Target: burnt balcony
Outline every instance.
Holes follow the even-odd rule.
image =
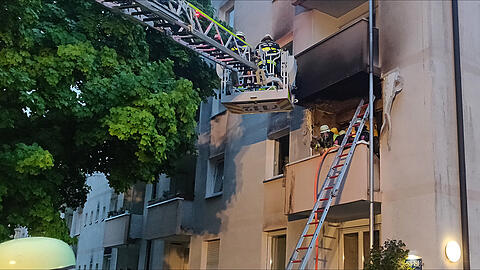
[[[132,214],[127,211],[126,212],[110,217],[105,220],[104,247],[114,247],[129,244],[132,240],[141,238],[142,234],[142,221],[143,223],[142,215]]]
[[[324,100],[344,100],[355,97],[362,97],[368,95],[368,58],[369,53],[368,24],[368,20],[362,19],[327,37],[296,55],[298,70],[296,81],[297,89],[293,92],[300,105],[306,105],[318,102]],[[374,73],[379,75],[378,60],[378,45],[374,49]],[[378,76],[375,76],[375,93],[378,97],[380,93],[380,82]],[[379,40],[376,29],[374,32],[374,39]],[[323,2],[321,1],[310,1],[313,2]]]
[[[321,12],[325,13],[329,15],[337,18],[342,16],[366,2],[367,0],[322,0],[323,1],[315,0],[292,0],[292,4],[296,6],[298,5],[303,7],[307,9],[315,9]]]
[[[183,198],[177,197],[163,201],[151,201],[147,207],[147,214],[144,238],[149,240],[153,239],[183,236],[187,235],[192,223],[193,214],[192,211],[192,201],[188,201]]]
[[[285,215],[285,178],[282,174],[281,176],[270,179],[264,181],[264,214],[263,227],[264,231],[270,231],[285,228],[287,224],[287,218]]]
[[[368,161],[369,151],[368,146],[364,143],[359,143],[352,158],[349,170],[347,175],[338,194],[333,203],[327,218],[328,220],[337,221],[344,221],[348,220],[368,217],[369,211],[369,196],[368,192],[369,188],[369,166]],[[321,157],[319,154],[296,162],[291,163],[286,166],[285,214],[289,215],[289,218],[303,218],[309,215],[314,203],[314,182]],[[379,174],[379,159],[374,155],[375,186],[374,184],[375,195],[375,212],[379,213],[381,200]],[[321,186],[328,172],[330,165],[335,157],[336,151],[327,155],[321,169],[319,185]],[[348,149],[343,152],[347,153]]]

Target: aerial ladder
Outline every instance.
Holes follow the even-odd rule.
[[[308,268],[309,260],[312,253],[316,246],[317,241],[328,214],[330,208],[341,191],[342,184],[347,176],[349,167],[352,160],[355,149],[361,133],[369,116],[369,104],[365,104],[362,99],[356,110],[344,137],[338,149],[325,179],[321,188],[316,196],[316,201],[313,207],[306,224],[300,236],[296,246],[287,264],[286,270],[295,269],[304,269]],[[318,261],[318,255],[314,259]],[[356,132],[352,132],[355,127]]]
[[[294,58],[286,51],[281,50],[276,55],[270,55],[263,53],[255,54],[251,45],[189,2],[182,0],[94,0],[113,11],[122,14],[133,20],[169,36],[178,43],[196,52],[201,56],[217,64],[217,73],[221,79],[220,99],[223,105],[230,111],[234,113],[243,114],[270,112],[285,112],[293,110],[294,98],[290,91],[294,85],[296,66]],[[253,58],[260,60],[273,59],[280,64],[280,74],[274,73],[272,65],[259,69]]]

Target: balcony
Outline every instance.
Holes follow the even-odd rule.
[[[336,0],[321,0],[323,1],[315,0],[292,0],[292,4],[296,6],[299,5],[307,9],[315,9],[321,12],[325,13],[329,15],[337,18],[342,16],[366,2],[366,0],[344,0],[340,1]]]
[[[104,247],[114,247],[128,244],[132,240],[136,239],[141,238],[142,230],[142,215],[131,214],[126,212],[107,218],[105,221]]]
[[[183,236],[187,234],[192,223],[192,201],[187,201],[179,197],[159,202],[154,201],[150,202],[147,208],[147,212],[146,225],[144,234],[144,238],[149,240],[153,239]]]
[[[368,35],[368,20],[362,19],[325,38],[296,55],[298,70],[296,81],[297,88],[294,94],[300,105],[306,105],[318,102],[322,100],[343,100],[354,97],[360,97],[368,95],[368,56],[369,52]],[[378,97],[380,89],[379,79],[375,76],[375,92]],[[374,47],[374,59],[378,62],[378,47]],[[378,63],[375,62],[374,72],[379,75]],[[378,40],[375,30],[374,38]]]
[[[361,143],[357,145],[348,173],[344,181],[341,191],[334,202],[327,219],[335,221],[343,221],[367,217],[369,213],[368,193],[369,187],[369,180],[368,173],[369,169],[368,158],[369,150],[367,144]],[[309,214],[314,204],[314,182],[321,157],[318,155],[312,157],[288,164],[286,168],[286,191],[285,214],[290,215],[289,218],[303,218]],[[379,174],[379,159],[374,155],[375,185],[375,212],[379,213],[381,200]],[[331,164],[335,156],[336,151],[327,155],[323,164],[320,175],[320,185],[322,185]]]
[[[264,214],[263,227],[264,231],[268,231],[280,229],[285,228],[287,224],[287,217],[285,214],[285,178],[282,174],[282,176],[271,179],[264,181]]]

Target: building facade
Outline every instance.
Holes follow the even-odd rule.
[[[213,1],[218,17],[246,35],[247,42],[255,44],[269,32],[281,47],[292,52],[297,60],[298,69],[295,94],[298,102],[293,111],[288,113],[240,115],[227,112],[216,98],[211,98],[201,106],[198,127],[198,156],[183,163],[185,173],[170,179],[162,175],[156,185],[136,186],[128,197],[130,211],[117,211],[104,221],[103,236],[94,234],[104,240],[98,254],[111,253],[111,269],[208,269],[227,268],[282,269],[293,251],[314,203],[314,185],[320,157],[309,147],[312,137],[323,123],[341,129],[347,126],[359,101],[368,94],[368,3],[364,1],[321,1],[307,0],[285,1],[222,1]],[[450,1],[377,1],[375,5],[375,39],[378,46],[375,50],[375,120],[377,127],[386,126],[379,136],[379,147],[374,158],[375,184],[375,212],[374,237],[376,246],[388,239],[404,240],[412,255],[421,256],[424,268],[461,269],[463,263],[462,258],[454,263],[445,256],[447,242],[454,241],[462,245],[462,229],[457,130],[454,59],[452,5]],[[341,193],[330,212],[319,241],[318,268],[323,269],[361,269],[368,256],[369,244],[368,144],[360,143],[357,148]],[[480,223],[478,194],[480,187],[475,181],[480,173],[477,168],[479,147],[475,143],[480,134],[479,105],[480,95],[475,86],[480,83],[480,37],[471,26],[479,24],[480,2],[460,1],[459,6],[461,77],[463,93],[463,119],[466,165],[469,249],[460,251],[469,253],[471,268],[480,268],[480,233],[476,229]],[[82,248],[83,231],[81,231],[78,248],[79,266],[89,265],[90,254]],[[97,203],[89,197],[83,213],[89,223]],[[325,175],[333,156],[328,155],[319,174]],[[393,100],[394,89],[401,90]],[[313,269],[315,262],[313,258],[309,265]]]

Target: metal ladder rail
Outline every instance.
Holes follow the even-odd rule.
[[[229,69],[236,71],[240,68],[245,70],[256,70],[257,66],[252,62],[247,60],[244,53],[238,54],[227,47],[231,42],[240,52],[243,48],[237,44],[240,43],[248,44],[197,8],[191,4],[183,0],[94,0],[98,3],[116,12],[127,16],[132,19],[156,30],[161,32],[170,33],[173,39],[180,44],[193,50],[202,56],[215,62]],[[197,14],[201,14],[201,16],[211,23],[204,31],[198,19]],[[210,30],[215,30],[220,38],[220,42],[218,42],[208,36]],[[225,45],[221,37],[220,31],[228,38]],[[171,33],[174,27],[179,28],[175,33]],[[195,39],[199,40],[201,44],[195,44]]]
[[[355,126],[360,112],[367,105],[363,105],[364,101],[362,100],[359,105],[350,124],[346,134],[339,148],[322,187],[321,191],[309,217],[309,218],[295,249],[287,265],[287,269],[292,269],[294,263],[301,263],[300,270],[305,268],[309,258],[324,222],[334,197],[335,197],[348,169],[352,157],[354,152],[357,141],[360,136],[356,136],[352,143],[347,143],[352,134],[352,130]],[[368,116],[368,110],[365,110],[361,118],[362,120],[359,126],[357,135],[359,134],[363,128],[365,120]],[[316,225],[316,229],[314,234],[310,235],[307,234],[310,225]],[[301,250],[305,250],[306,248],[307,252],[302,260],[296,260]],[[345,159],[341,159],[344,156],[343,151],[346,145],[352,146],[351,147]],[[305,241],[306,237],[312,237],[308,247],[302,247],[302,245]],[[315,223],[312,222],[318,212],[323,212],[319,221]],[[327,187],[327,183],[333,180],[337,183],[332,186]],[[325,202],[328,195],[328,199],[321,211],[319,211],[321,204]],[[338,173],[338,167],[342,167],[341,172],[332,178],[333,174]],[[338,163],[342,160],[346,161],[340,166]],[[330,195],[326,194],[330,191]]]
[[[334,159],[327,175],[324,181],[320,190],[320,194],[317,195],[317,199],[308,220],[293,252],[288,264],[287,265],[287,269],[292,269],[294,263],[298,262],[297,257],[304,241],[306,235],[309,229],[309,225],[313,222],[313,220],[321,202],[320,197],[321,193],[324,192],[328,181],[332,175],[332,168],[338,164],[340,153],[342,153],[347,141],[350,136],[354,121],[360,110],[360,109],[364,102],[365,101],[361,100],[360,104],[355,112],[354,117],[350,124],[346,134],[343,139],[341,144],[337,151],[336,155]]]

